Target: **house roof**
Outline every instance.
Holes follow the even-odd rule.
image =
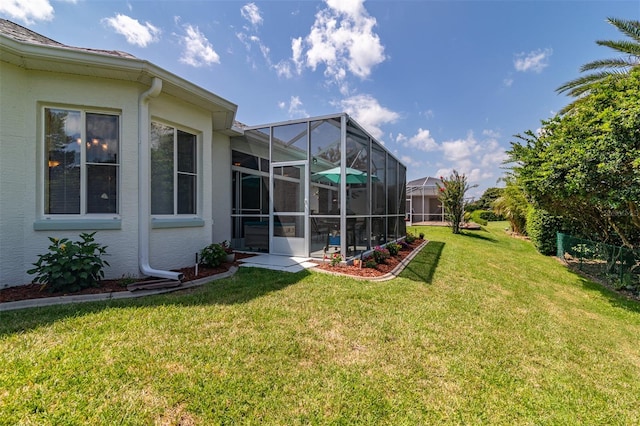
[[[442,184],[442,180],[432,177],[424,177],[422,178],[416,179],[409,182],[407,184],[408,188],[410,186],[420,187],[422,186],[429,187],[434,187]]]
[[[1,60],[29,70],[47,71],[136,82],[149,87],[155,76],[163,81],[162,92],[176,97],[211,112],[214,130],[226,132],[232,131],[237,105],[210,92],[158,66],[127,53],[115,50],[104,50],[67,46],[5,19],[0,19],[0,56]]]
[[[126,52],[111,50],[105,50],[77,47],[65,45],[26,28],[6,19],[0,19],[0,34],[4,35],[18,41],[31,44],[56,47],[96,53],[121,57],[126,57],[136,59],[136,57]]]

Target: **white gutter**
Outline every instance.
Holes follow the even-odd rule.
[[[138,171],[138,192],[139,196],[138,203],[138,211],[139,215],[138,228],[138,248],[139,268],[142,273],[149,276],[177,280],[183,279],[183,274],[171,271],[154,269],[149,264],[150,228],[150,130],[149,99],[158,96],[162,89],[162,80],[157,77],[153,77],[151,87],[140,95],[139,100],[139,115],[138,119],[139,137],[139,147],[138,158],[139,162]]]

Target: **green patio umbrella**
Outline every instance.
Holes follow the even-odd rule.
[[[346,184],[366,184],[368,177],[367,173],[362,171],[347,167],[346,170]],[[327,170],[315,173],[311,176],[319,179],[323,178],[328,180],[334,183],[340,183],[341,177],[341,170],[339,166]],[[372,180],[376,182],[377,177],[374,175],[372,175]]]

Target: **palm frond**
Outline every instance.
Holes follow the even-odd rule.
[[[608,22],[616,27],[620,31],[629,37],[635,40],[640,43],[640,22],[633,20],[626,20],[615,18],[610,17],[606,19]]]
[[[629,68],[637,65],[637,61],[631,61],[630,59],[620,58],[613,58],[607,59],[593,61],[583,65],[580,69],[581,72],[599,69],[608,68]]]
[[[608,47],[619,52],[624,53],[631,57],[636,57],[640,56],[640,44],[630,41],[624,40],[620,41],[606,40],[599,40],[595,42],[597,45]]]
[[[564,84],[557,88],[555,92],[562,93],[567,92],[568,95],[576,97],[581,95],[586,92],[590,91],[592,85],[616,73],[609,71],[601,71],[603,72],[594,73],[579,77]]]

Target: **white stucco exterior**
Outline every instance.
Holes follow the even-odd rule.
[[[108,247],[106,260],[112,265],[104,270],[108,279],[127,275],[139,276],[139,185],[149,185],[149,181],[139,183],[139,134],[150,130],[139,128],[140,94],[148,90],[153,78],[161,79],[164,87],[157,97],[149,99],[148,110],[150,118],[197,135],[197,214],[149,218],[149,262],[152,268],[167,270],[194,265],[195,253],[210,243],[230,239],[229,214],[231,209],[230,156],[229,135],[236,109],[235,105],[144,61],[130,57],[114,57],[104,54],[20,42],[0,33],[0,288],[28,283],[34,278],[26,272],[50,244],[48,237],[78,239],[79,233],[97,231],[96,240]],[[69,217],[43,214],[45,161],[43,112],[45,107],[73,108],[118,114],[120,118],[118,213]]]

